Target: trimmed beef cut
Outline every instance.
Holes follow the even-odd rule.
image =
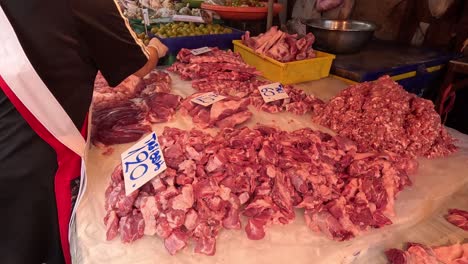
[[[249,100],[245,99],[227,98],[220,101],[216,102],[209,106],[202,106],[191,101],[192,99],[204,94],[202,93],[196,93],[191,96],[187,97],[182,104],[185,113],[193,117],[193,122],[201,128],[213,127],[224,128],[232,128],[247,121],[251,118],[252,114],[248,109]]]
[[[180,105],[182,99],[180,96],[162,92],[156,92],[144,98],[144,102],[148,108],[148,113],[147,120],[151,123],[160,123],[167,122],[172,119],[176,111]]]

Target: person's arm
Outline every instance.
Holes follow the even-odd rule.
[[[149,51],[149,58],[146,64],[136,72],[133,75],[140,77],[144,77],[146,75],[152,70],[154,69],[158,61],[158,59],[165,56],[168,50],[169,49],[156,38],[152,38],[147,48],[148,53]]]
[[[158,52],[158,48],[145,47],[130,27],[128,20],[124,17],[116,1],[112,0],[72,0],[71,5],[77,29],[85,44],[90,57],[110,85],[115,86],[122,82],[124,79],[133,74],[142,77],[154,69],[159,58],[165,55]]]

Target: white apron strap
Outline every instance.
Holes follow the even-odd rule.
[[[11,25],[2,8],[0,6],[0,38],[1,42],[0,49],[0,74],[8,85],[18,98],[32,114],[54,137],[71,150],[83,158],[85,147],[85,140],[75,126],[71,119],[38,75],[29,61]]]

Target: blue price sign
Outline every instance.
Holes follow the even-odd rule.
[[[192,99],[191,101],[197,104],[205,106],[208,106],[214,103],[222,100],[226,98],[225,96],[220,95],[213,92],[208,92],[210,93],[206,93]]]
[[[156,133],[153,132],[141,140],[123,153],[121,155],[125,184],[126,195],[130,194],[134,191],[142,186],[167,168],[164,159],[162,151],[160,147]]]
[[[258,89],[261,94],[262,97],[266,103],[282,99],[290,98],[289,97],[285,91],[283,85],[280,83],[273,83],[267,85],[259,86]]]

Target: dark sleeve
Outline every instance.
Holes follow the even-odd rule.
[[[116,86],[126,78],[140,69],[147,63],[149,54],[143,44],[132,30],[127,19],[123,15],[118,5],[117,0],[72,0],[72,9],[78,30],[87,46],[86,47],[95,63],[107,81],[111,86]]]

